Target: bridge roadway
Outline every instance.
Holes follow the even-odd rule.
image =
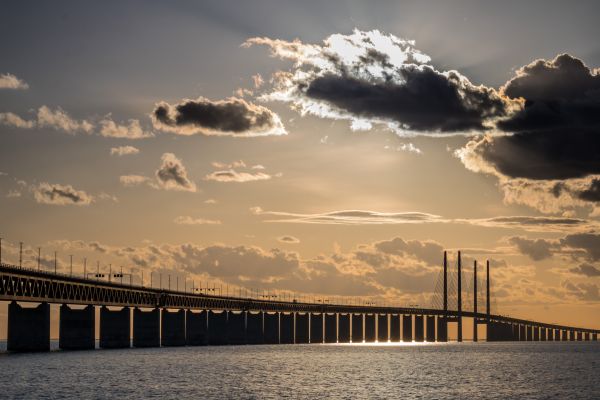
[[[102,281],[29,269],[7,264],[0,264],[0,300],[13,302],[9,308],[9,336],[11,336],[11,320],[14,327],[19,325],[17,320],[11,318],[11,308],[15,316],[24,309],[18,306],[16,302],[54,303],[64,305],[109,306],[140,308],[161,309],[163,318],[177,318],[168,309],[212,311],[221,310],[230,312],[265,313],[319,314],[326,316],[330,314],[337,315],[335,325],[337,330],[341,315],[364,315],[365,336],[371,323],[366,315],[380,315],[377,320],[394,321],[392,316],[409,316],[407,331],[412,334],[412,321],[415,320],[415,338],[423,337],[423,316],[434,318],[432,323],[425,317],[425,323],[434,325],[425,328],[430,336],[429,330],[436,326],[439,341],[446,341],[447,337],[440,340],[440,333],[447,335],[447,322],[456,322],[464,317],[475,318],[478,324],[486,324],[488,328],[488,340],[561,340],[576,340],[596,340],[600,330],[546,323],[503,316],[452,310],[406,307],[314,303],[246,298],[200,294]],[[138,320],[143,321],[150,313],[140,312]],[[73,316],[76,330],[78,317],[83,322],[84,317]],[[227,312],[227,321],[236,315]],[[65,315],[76,315],[68,310],[64,309]],[[382,323],[382,328],[391,326],[390,322]],[[104,311],[109,319],[110,312],[103,306]],[[262,325],[266,326],[267,317],[263,317]],[[183,315],[183,329],[187,326]],[[136,320],[134,311],[134,337]],[[298,316],[293,318],[297,325]],[[61,315],[61,328],[64,321]]]

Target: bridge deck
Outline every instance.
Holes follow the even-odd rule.
[[[269,300],[200,294],[154,288],[88,279],[66,275],[34,270],[7,264],[0,264],[0,300],[30,302],[43,302],[63,304],[99,305],[114,306],[179,308],[203,310],[236,310],[278,312],[359,313],[430,315],[456,317],[460,314],[455,310],[446,311],[438,309],[405,307],[310,303],[294,301]],[[564,330],[572,330],[590,333],[600,333],[600,330],[573,327],[514,318],[498,315],[491,315],[462,311],[461,316],[493,321]]]

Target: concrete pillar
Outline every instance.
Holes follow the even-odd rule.
[[[375,342],[376,338],[376,325],[375,314],[365,314],[365,322],[364,320],[365,328],[365,339],[364,337],[365,342]]]
[[[246,344],[246,316],[245,312],[241,311],[238,312],[228,311],[227,320],[227,343],[231,345],[239,345]]]
[[[598,337],[597,333],[593,333],[592,336],[592,341],[596,341],[598,340],[597,337]]]
[[[208,345],[208,312],[204,310],[199,312],[194,312],[191,310],[187,310],[186,317],[186,344],[190,346]],[[135,343],[135,321],[134,323],[134,345]]]
[[[427,316],[425,320],[426,322],[426,341],[429,342],[435,342],[435,316]]]
[[[266,344],[279,344],[279,313],[264,313],[264,336]]]
[[[519,325],[519,339],[522,343],[523,342],[527,340],[527,335],[525,332],[525,325]]]
[[[264,344],[263,327],[263,316],[262,312],[255,313],[247,312],[246,317],[246,340],[248,344]]]
[[[338,343],[346,343],[350,342],[350,314],[338,314]]]
[[[533,330],[532,326],[528,326],[530,325],[526,326],[526,335],[527,341],[533,341]]]
[[[295,342],[299,344],[309,343],[309,313],[296,313]]]
[[[118,311],[111,311],[105,306],[100,307],[100,348],[127,348],[131,346],[130,333],[130,321],[131,315],[129,307],[124,307]]]
[[[541,328],[540,329],[540,341],[547,341],[547,329],[543,327]]]
[[[280,344],[294,344],[294,315],[290,313],[280,313]]]
[[[363,314],[352,314],[351,319],[351,339],[353,343],[362,343],[364,339],[363,332]]]
[[[325,316],[325,343],[337,343],[337,318],[336,314],[330,314],[326,313]]]
[[[310,313],[310,343],[323,343],[323,314],[319,313]]]
[[[533,340],[535,341],[539,341],[540,339],[540,331],[539,327],[535,326],[534,328],[533,326]]]
[[[562,330],[561,335],[561,341],[567,341],[569,339],[568,336],[568,331],[564,330]]]
[[[66,350],[95,349],[95,308],[91,304],[82,309],[73,309],[64,303],[60,308],[59,323],[59,348]]]
[[[168,311],[165,307],[162,310],[161,326],[162,324],[161,345],[164,346],[185,346],[185,309],[180,309],[176,311]]]
[[[228,344],[227,331],[227,312],[225,311],[218,312],[210,310],[208,313],[208,345],[224,345]]]
[[[574,341],[576,340],[576,336],[575,331],[570,331],[569,336],[570,341]]]
[[[388,315],[386,314],[378,314],[377,317],[377,341],[380,342],[388,342],[389,337],[388,334]]]
[[[585,332],[584,335],[584,339],[585,341],[589,341],[590,340],[590,336],[589,332]]]
[[[396,314],[392,314],[391,316],[390,314],[390,341],[393,342],[399,342],[401,339],[401,330],[400,315]]]
[[[447,328],[447,320],[446,318],[442,316],[438,316],[437,319],[437,342],[446,342],[448,341]]]
[[[517,324],[511,324],[512,331],[512,335],[511,340],[514,341],[519,341],[519,325]]]
[[[160,347],[160,309],[156,308],[149,311],[143,311],[138,308],[133,308],[133,347]]]
[[[577,331],[577,341],[582,341],[582,333],[581,331]]]
[[[415,341],[418,342],[423,342],[424,340],[424,319],[422,315],[415,315]]]
[[[412,315],[403,315],[402,320],[402,341],[405,342],[412,342],[413,338],[412,333]]]
[[[17,302],[13,301],[8,305],[7,350],[15,352],[36,351],[50,351],[50,307],[48,303],[42,303],[34,308],[23,308]]]

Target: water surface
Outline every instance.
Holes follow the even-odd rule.
[[[36,354],[0,354],[1,399],[60,399],[64,398],[101,399],[117,398],[124,399],[277,399],[281,398],[318,399],[325,398],[348,399],[445,399],[468,398],[505,399],[600,399],[600,346],[598,342],[576,343],[471,343],[384,345],[300,345],[197,347],[54,352]]]

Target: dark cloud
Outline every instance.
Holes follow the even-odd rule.
[[[588,264],[582,264],[578,266],[570,269],[569,268],[569,272],[580,275],[583,275],[587,277],[596,277],[600,276],[600,269],[599,269],[592,265]]]
[[[159,184],[162,188],[169,190],[179,190],[195,192],[196,190],[196,185],[188,178],[187,171],[180,160],[172,153],[164,153],[161,159],[162,163],[160,167],[156,172],[156,177]]]
[[[247,102],[244,99],[232,98],[215,102],[205,98],[194,100],[186,99],[176,105],[171,105],[165,102],[158,103],[152,113],[153,124],[156,128],[173,132],[179,134],[188,135],[200,133],[207,135],[251,136],[274,135],[287,134],[278,115],[265,107]]]
[[[579,192],[578,197],[583,200],[593,202],[600,202],[600,179],[596,179],[598,178],[592,180],[588,188]]]
[[[600,234],[592,233],[578,233],[565,236],[565,238],[561,239],[561,243],[572,248],[579,249],[583,250],[589,260],[596,261],[600,260]]]
[[[348,76],[331,74],[313,79],[306,89],[306,96],[315,100],[325,101],[346,112],[364,119],[381,119],[396,122],[411,130],[426,131],[452,132],[470,130],[486,130],[485,122],[493,118],[502,117],[507,114],[506,102],[492,89],[473,85],[456,71],[438,72],[429,66],[417,65],[407,65],[397,72],[399,76],[386,82],[375,82]]]
[[[52,184],[46,183],[42,183],[32,189],[33,191],[35,199],[38,203],[56,205],[88,205],[92,203],[93,197],[85,192],[80,190],[77,190],[70,185]]]
[[[269,46],[273,55],[295,61],[292,71],[275,73],[276,88],[266,97],[291,103],[296,110],[326,118],[345,119],[352,121],[352,129],[370,129],[373,124],[386,124],[399,133],[409,130],[429,133],[486,130],[492,127],[497,119],[507,117],[521,105],[521,101],[508,99],[492,88],[473,85],[467,78],[456,71],[438,71],[429,65],[430,58],[414,48],[414,42],[376,31],[355,31],[349,35],[335,34],[325,39],[321,45],[264,38],[251,38],[244,45],[259,44]]]
[[[511,117],[498,122],[497,127],[513,135],[489,137],[479,140],[472,149],[498,171],[506,176],[542,180],[577,178],[600,173],[600,88],[600,75],[597,70],[590,69],[580,60],[567,54],[562,54],[551,60],[538,60],[520,69],[514,77],[503,88],[504,94],[512,98],[525,98],[525,106]]]
[[[522,237],[509,237],[509,242],[518,248],[521,253],[528,256],[533,260],[538,261],[546,259],[553,256],[552,249],[555,245],[550,241],[542,239],[537,239],[533,240]]]

